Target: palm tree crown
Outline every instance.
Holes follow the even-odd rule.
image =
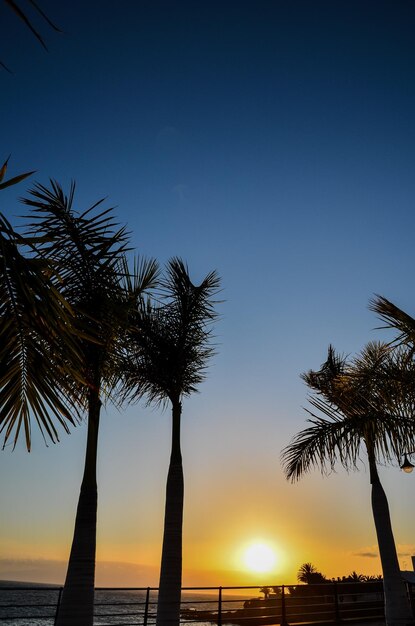
[[[336,462],[340,462],[345,468],[356,467],[360,457],[360,444],[364,443],[372,448],[375,458],[392,462],[398,459],[406,447],[415,444],[415,423],[413,419],[413,401],[415,397],[415,385],[402,387],[398,380],[398,372],[406,372],[406,379],[415,381],[415,366],[405,349],[393,349],[384,343],[372,342],[365,347],[361,354],[349,362],[329,347],[327,360],[318,371],[310,371],[302,376],[314,393],[309,399],[310,403],[320,414],[308,410],[311,426],[296,435],[291,443],[283,452],[283,463],[287,477],[294,481],[314,467],[319,466],[323,473],[334,469]]]
[[[35,420],[44,438],[56,442],[59,438],[54,419],[68,432],[70,424],[75,424],[76,408],[72,393],[72,385],[68,383],[68,373],[77,367],[79,354],[72,328],[74,312],[56,286],[59,278],[53,265],[37,256],[33,238],[18,234],[4,216],[0,214],[0,331],[1,335],[0,360],[0,432],[4,432],[4,446],[11,437],[15,446],[21,432],[24,432],[27,450],[31,450],[31,421]],[[8,158],[0,169],[0,190],[20,182],[34,172],[29,172],[4,180],[8,165]],[[58,361],[54,356],[58,351],[58,346],[64,346],[66,354],[74,368],[70,368],[68,362]],[[52,359],[55,364],[54,368],[49,367]]]
[[[322,573],[318,571],[316,567],[309,562],[308,562],[301,565],[298,571],[297,576],[297,580],[304,583],[311,584],[316,584],[326,582],[326,577]]]
[[[213,298],[219,287],[219,279],[216,272],[211,272],[197,287],[191,282],[187,267],[180,259],[174,258],[168,264],[166,277],[161,283],[160,297],[156,303],[141,302],[136,317],[136,329],[130,338],[133,343],[130,369],[126,373],[124,391],[136,400],[146,395],[149,404],[154,402],[164,404],[169,400],[175,401],[196,391],[199,384],[204,380],[208,360],[214,353],[214,349],[209,343],[211,336],[211,325],[216,317]]]
[[[119,324],[125,320],[120,315],[120,308],[125,299],[120,285],[124,256],[127,246],[127,234],[124,228],[118,229],[109,209],[96,213],[95,209],[100,205],[100,201],[84,212],[79,213],[73,209],[75,185],[71,185],[69,195],[65,194],[57,182],[51,181],[50,189],[38,183],[31,191],[30,197],[24,199],[24,203],[31,207],[31,233],[38,238],[38,253],[52,263],[59,277],[59,290],[77,313],[74,324],[83,358],[82,377],[79,381],[78,393],[86,399],[86,390],[97,386],[96,376],[99,369],[99,377],[107,381],[106,389],[110,390],[113,386],[114,370],[112,366]]]

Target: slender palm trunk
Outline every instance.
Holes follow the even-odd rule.
[[[178,626],[180,621],[180,611],[182,568],[182,532],[184,493],[184,483],[180,442],[181,403],[177,400],[172,403],[172,447],[167,481],[164,529],[157,613],[156,626]]]
[[[99,396],[99,390],[91,388],[89,397],[88,432],[84,472],[78,504],[72,545],[65,582],[57,619],[56,626],[93,626],[94,603],[95,563],[97,511],[97,490],[96,471],[99,422],[101,403]]]
[[[376,465],[375,457],[372,445],[366,441],[368,456],[372,489],[372,508],[375,525],[384,581],[385,617],[387,626],[414,626],[415,622],[409,600],[405,583],[401,575],[392,528],[387,498],[380,481]]]

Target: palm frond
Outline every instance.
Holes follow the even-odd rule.
[[[214,348],[211,344],[212,330],[211,326],[216,317],[214,298],[219,289],[219,279],[216,272],[210,272],[198,286],[191,282],[187,266],[178,258],[170,260],[166,270],[166,275],[162,281],[160,295],[157,300],[141,302],[138,308],[136,329],[131,338],[133,347],[129,370],[125,378],[124,393],[136,401],[146,395],[148,402],[163,404],[169,400],[193,393],[205,377],[208,359],[214,354]]]
[[[385,323],[385,328],[395,329],[399,333],[395,341],[397,343],[404,343],[415,347],[415,319],[384,297],[376,294],[369,302],[369,309],[378,314],[379,318]]]
[[[122,371],[128,366],[126,339],[133,320],[132,306],[139,309],[145,293],[156,285],[158,274],[157,263],[153,260],[137,259],[131,274],[126,258],[129,243],[126,228],[118,225],[114,218],[112,208],[100,209],[104,200],[100,200],[84,211],[75,211],[75,183],[71,184],[67,194],[56,181],[51,180],[49,188],[37,183],[23,202],[31,208],[29,233],[38,241],[36,248],[41,255],[54,265],[60,278],[59,289],[76,311],[74,326],[83,356],[82,374],[84,382],[78,389],[79,398],[86,402],[89,387],[99,385],[103,401],[110,399],[115,401]]]
[[[32,175],[36,171],[31,171],[14,177],[3,182],[5,176],[8,168],[8,164],[11,155],[10,155],[3,164],[0,169],[0,190],[4,189],[10,186],[17,184],[26,178]]]
[[[318,466],[323,474],[333,471],[336,463],[340,461],[345,467],[349,466],[350,460],[354,465],[357,461],[360,438],[356,439],[355,434],[348,428],[348,424],[343,421],[331,422],[321,417],[315,416],[307,422],[311,425],[296,435],[288,446],[282,452],[282,463],[286,477],[293,482],[299,480],[303,474]]]
[[[318,394],[322,394],[328,399],[331,397],[337,398],[339,395],[339,382],[344,375],[347,361],[343,355],[337,354],[331,343],[328,348],[327,360],[321,365],[319,371],[311,370],[301,375],[307,386]]]
[[[65,383],[65,377],[60,377],[62,364],[55,359],[56,369],[52,372],[50,362],[58,342],[65,343],[67,352],[75,362],[78,355],[75,340],[68,330],[71,326],[73,312],[51,281],[51,269],[37,259],[23,256],[19,250],[19,246],[27,245],[26,240],[15,232],[4,216],[0,215],[0,332],[1,336],[0,361],[0,432],[5,432],[4,446],[13,434],[15,446],[22,427],[25,433],[27,449],[31,447],[31,434],[30,419],[32,414],[41,431],[53,441],[58,441],[58,434],[50,415],[56,419],[67,432],[69,424],[75,424],[73,414],[77,412],[69,388]]]
[[[147,259],[137,256],[134,258],[132,271],[130,271],[129,265],[126,256],[124,256],[121,265],[121,275],[124,282],[124,288],[128,298],[136,302],[146,293],[154,289],[158,286],[159,274],[160,272],[158,262],[154,259]]]
[[[26,26],[29,29],[45,50],[47,50],[46,44],[43,38],[38,31],[34,26],[32,21],[23,10],[20,5],[14,0],[3,0],[14,13]],[[51,20],[34,0],[28,0],[29,3],[48,25],[54,30],[58,32],[62,32]]]
[[[62,30],[56,26],[56,24],[52,22],[50,18],[46,15],[39,5],[33,0],[28,0],[29,2],[42,17],[49,25],[51,28],[57,32],[62,32]]]
[[[5,2],[10,8],[18,17],[23,22],[36,38],[45,50],[47,50],[46,44],[43,39],[39,33],[34,27],[32,23],[27,16],[20,7],[14,0],[4,0]]]
[[[31,235],[44,238],[44,244],[37,246],[38,252],[53,262],[62,280],[62,289],[67,299],[74,305],[81,306],[85,315],[90,315],[99,308],[99,300],[108,298],[113,290],[118,290],[118,282],[120,267],[120,259],[128,248],[128,234],[125,227],[119,228],[113,217],[111,209],[93,213],[93,210],[101,204],[102,200],[83,212],[78,212],[73,209],[75,186],[72,182],[68,196],[56,181],[50,181],[50,189],[37,183],[30,193],[30,197],[22,199],[24,203],[32,208],[30,230]]]
[[[323,473],[333,468],[336,460],[346,468],[355,468],[358,460],[360,445],[370,446],[376,459],[394,463],[408,448],[415,449],[415,364],[410,352],[405,347],[395,348],[381,342],[371,342],[351,361],[334,359],[335,351],[330,347],[328,360],[317,373],[312,371],[303,377],[313,392],[308,401],[317,413],[307,410],[311,418],[312,426],[299,433],[283,452],[283,460],[287,477],[294,481],[313,466],[320,465]]]

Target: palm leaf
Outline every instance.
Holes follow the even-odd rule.
[[[44,40],[38,31],[34,27],[32,22],[21,8],[19,4],[13,0],[3,0],[15,14],[26,26],[32,33],[46,51],[47,47]],[[55,25],[34,0],[29,0],[29,2],[32,6],[41,16],[49,25],[53,29],[58,32],[61,32],[59,28]]]
[[[10,161],[10,155],[3,164],[0,169],[0,190],[4,189],[12,185],[17,184],[34,173],[35,171],[28,172],[24,174],[19,175],[8,180],[9,181],[2,182],[7,171],[9,159]]]
[[[377,295],[372,299],[370,300],[369,307],[370,309],[378,314],[381,320],[385,322],[385,327],[398,330],[399,334],[395,341],[398,343],[403,343],[415,346],[415,319],[406,313],[391,302],[382,296]]]
[[[2,181],[6,173],[8,165],[9,160],[11,156],[10,154],[9,156],[3,164],[0,170],[0,182]]]
[[[161,281],[160,294],[152,301],[141,301],[137,308],[136,327],[129,338],[133,347],[124,380],[124,395],[136,401],[146,395],[148,403],[163,404],[170,400],[195,392],[205,377],[208,359],[216,352],[211,344],[212,332],[211,326],[217,315],[214,309],[216,302],[215,297],[219,288],[219,279],[216,272],[209,273],[198,286],[191,282],[187,266],[182,260],[173,257],[167,265],[165,276]]]
[[[74,207],[75,186],[73,182],[67,195],[56,181],[51,180],[49,188],[37,183],[31,190],[30,195],[22,201],[31,208],[29,234],[39,241],[37,248],[39,254],[55,266],[61,280],[59,289],[75,310],[76,314],[74,325],[83,357],[83,379],[88,383],[80,386],[78,392],[80,398],[86,399],[88,387],[99,385],[104,399],[115,398],[114,392],[119,379],[124,357],[121,338],[130,324],[129,313],[132,304],[127,295],[124,282],[130,277],[125,255],[128,250],[128,234],[125,227],[118,227],[111,208],[100,210],[103,200],[98,201],[86,210],[77,212]],[[140,289],[147,290],[156,279],[156,265],[154,261],[147,262],[143,260],[140,264],[140,274],[135,281],[136,297]],[[93,380],[91,371],[96,371],[97,380]]]
[[[347,424],[342,421],[331,422],[321,417],[313,416],[315,418],[308,421],[311,425],[296,435],[291,442],[284,450],[282,456],[283,467],[287,478],[293,482],[300,479],[302,475],[319,465],[323,474],[333,470],[338,460],[347,467],[350,459],[355,463],[357,458],[357,451],[358,447],[354,438],[347,428]]]
[[[75,424],[73,414],[76,410],[71,400],[71,395],[64,378],[59,376],[62,371],[62,362],[56,361],[56,370],[52,372],[49,363],[58,343],[65,342],[67,352],[71,354],[74,360],[77,353],[74,340],[68,330],[71,326],[72,311],[50,281],[51,269],[45,273],[45,263],[39,263],[37,259],[23,256],[18,247],[28,244],[24,238],[14,232],[8,221],[0,214],[0,331],[2,339],[0,351],[0,432],[5,432],[4,446],[13,434],[13,444],[16,445],[20,430],[23,425],[28,450],[31,445],[30,417],[32,413],[42,432],[54,442],[58,440],[58,433],[52,422],[50,413],[67,432],[68,424]]]
[[[17,176],[10,179],[4,182],[5,183],[0,183],[0,190],[4,189],[12,185],[13,185],[17,184],[25,179],[35,173],[35,170]]]
[[[29,2],[42,17],[54,30],[58,32],[62,32],[51,20],[43,11],[37,3],[33,0],[28,0]]]
[[[349,361],[334,358],[335,354],[333,348],[329,348],[328,359],[316,373],[312,371],[303,376],[313,393],[308,400],[316,412],[306,409],[311,418],[308,422],[312,425],[296,435],[291,443],[283,451],[282,458],[286,477],[294,481],[315,466],[320,466],[323,473],[333,469],[337,461],[347,469],[357,467],[361,445],[372,447],[376,459],[391,462],[396,461],[408,447],[415,449],[415,364],[408,350],[404,348],[392,348],[388,345],[377,342],[370,342],[357,357]]]

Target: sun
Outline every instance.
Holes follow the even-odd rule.
[[[261,573],[270,572],[274,567],[276,563],[276,556],[274,551],[268,544],[257,542],[250,545],[244,552],[244,560],[246,568],[251,571]]]

